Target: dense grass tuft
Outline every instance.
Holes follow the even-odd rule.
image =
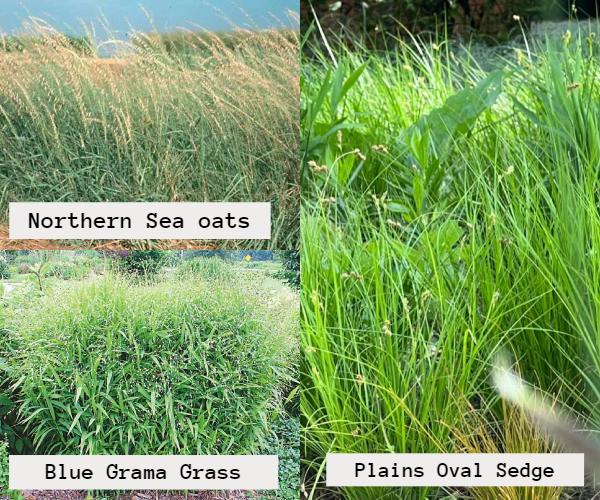
[[[44,42],[28,43],[22,51],[0,53],[0,222],[6,222],[9,201],[270,201],[273,205],[273,240],[264,244],[274,248],[295,248],[298,237],[298,123],[299,69],[297,32],[286,30],[251,31],[225,40],[220,35],[200,34],[161,37],[138,34],[130,44],[118,43],[117,58],[94,57],[98,47],[83,51],[73,47],[73,40],[45,28],[37,35]]]
[[[202,258],[193,258],[185,261],[177,267],[177,275],[183,279],[187,278],[191,275],[200,277],[205,280],[211,280],[234,279],[236,274],[235,266],[231,263],[217,257]]]
[[[597,410],[600,367],[597,327],[600,322],[600,217],[598,209],[600,87],[597,40],[567,34],[561,42],[515,49],[505,57],[486,61],[485,71],[469,50],[440,40],[436,45],[415,39],[381,55],[360,49],[332,49],[330,55],[313,49],[314,58],[304,60],[303,115],[304,184],[307,195],[302,218],[303,345],[306,353],[303,369],[306,462],[316,480],[327,452],[463,452],[470,436],[481,434],[481,420],[466,417],[476,411],[498,430],[487,446],[503,449],[502,432],[511,435],[511,452],[550,449],[542,436],[503,414],[488,376],[499,353],[510,353],[522,376],[581,417],[580,425],[599,426]],[[373,490],[343,489],[346,498],[430,498],[441,492],[434,489]],[[517,489],[506,489],[503,498],[521,498]],[[474,496],[491,498],[495,491],[476,491]],[[528,498],[542,498],[540,491],[527,491]],[[558,498],[560,491],[543,492],[544,497]]]
[[[158,284],[137,285],[109,276],[71,287],[55,286],[51,292],[8,317],[4,326],[7,338],[4,356],[9,362],[8,372],[18,401],[20,417],[38,452],[61,454],[179,454],[244,453],[256,451],[266,435],[268,417],[278,397],[295,343],[289,327],[293,322],[293,308],[283,311],[289,321],[271,325],[268,319],[272,314],[261,301],[234,287],[188,280],[184,288],[178,280],[167,280]]]

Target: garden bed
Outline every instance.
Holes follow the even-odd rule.
[[[60,252],[31,251],[0,252],[0,357],[3,376],[0,385],[0,438],[8,442],[12,454],[206,454],[273,454],[281,456],[281,499],[297,492],[299,455],[296,374],[298,293],[279,277],[284,254],[260,253],[266,264],[249,268],[247,253],[171,252],[154,251]],[[36,498],[80,498],[82,493],[53,493],[27,492]],[[187,498],[239,498],[241,493],[226,495],[199,493]],[[148,493],[137,492],[139,499]]]

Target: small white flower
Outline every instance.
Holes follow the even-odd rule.
[[[431,357],[435,357],[438,353],[438,348],[436,344],[434,343],[430,343],[428,346],[428,351],[427,356],[431,358]]]

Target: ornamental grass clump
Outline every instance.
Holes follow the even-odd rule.
[[[273,209],[273,232],[271,242],[261,243],[277,248],[297,245],[298,232],[298,165],[299,128],[298,117],[299,83],[298,33],[292,29],[236,30],[237,38],[224,42],[218,34],[187,32],[183,34],[132,34],[130,42],[112,40],[96,45],[89,42],[84,50],[75,49],[71,39],[35,19],[29,27],[31,35],[22,51],[3,53],[0,47],[0,224],[6,224],[9,201],[98,201],[131,202],[270,201]],[[115,57],[103,57],[102,49]]]
[[[58,288],[7,320],[9,373],[18,402],[20,417],[39,454],[231,454],[252,452],[259,447],[267,431],[267,417],[284,382],[291,342],[282,330],[263,321],[259,303],[230,288],[216,289],[190,282],[183,288],[178,280],[149,285],[134,285],[111,276],[70,288]]]
[[[190,275],[194,275],[201,279],[208,280],[230,280],[235,278],[236,270],[233,264],[217,257],[200,257],[185,261],[177,267],[177,275],[184,279]]]

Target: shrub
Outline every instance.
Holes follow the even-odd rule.
[[[232,279],[235,275],[235,269],[234,265],[217,257],[200,257],[182,262],[177,270],[177,274],[182,277],[186,276],[191,273],[205,279],[213,280],[214,279]]]
[[[45,271],[45,277],[53,276],[61,279],[68,280],[77,279],[77,280],[85,278],[89,275],[91,268],[91,262],[86,263],[82,262],[78,263],[74,262],[55,262],[49,264],[48,268]]]
[[[8,279],[10,276],[10,272],[9,265],[8,261],[3,257],[5,256],[0,255],[0,279]]]
[[[300,259],[298,251],[285,251],[280,253],[283,267],[282,271],[278,272],[276,277],[277,277],[283,280],[293,288],[298,289],[300,288]]]
[[[234,289],[219,290],[192,283],[183,287],[176,279],[146,286],[128,284],[123,280],[111,276],[75,287],[57,289],[30,306],[25,313],[13,314],[7,320],[11,349],[8,373],[20,395],[20,411],[38,452],[62,454],[180,454],[243,453],[255,450],[266,432],[266,416],[276,396],[292,345],[277,324],[267,324],[259,302]]]
[[[164,261],[164,255],[162,251],[158,250],[134,250],[130,251],[120,251],[108,253],[113,258],[114,268],[121,273],[149,277],[154,275],[162,268]]]

